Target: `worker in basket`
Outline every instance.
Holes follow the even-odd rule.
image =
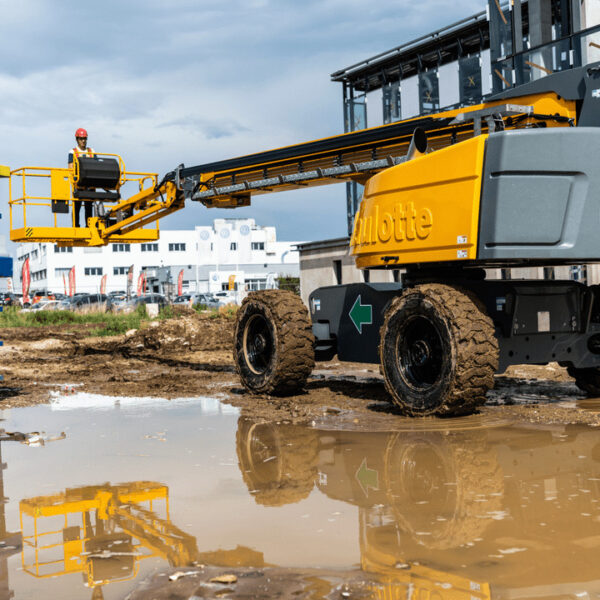
[[[76,157],[85,156],[92,158],[95,158],[95,154],[92,148],[87,146],[88,132],[83,128],[78,128],[75,133],[76,145],[71,151],[68,156],[68,164],[69,168],[73,168],[73,162]],[[89,218],[93,216],[93,203],[89,201],[79,200],[74,200],[74,223],[75,227],[80,227],[80,223],[79,216],[82,204],[84,204],[84,214],[85,218],[84,223],[85,227]]]

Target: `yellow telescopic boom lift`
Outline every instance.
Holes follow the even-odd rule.
[[[348,181],[365,185],[349,246],[358,268],[365,269],[365,283],[321,287],[310,294],[309,313],[299,297],[276,289],[249,294],[237,315],[233,358],[244,386],[255,393],[292,394],[305,384],[317,358],[380,364],[389,396],[406,415],[467,415],[483,403],[496,374],[512,364],[558,362],[568,367],[581,389],[600,395],[600,288],[573,281],[510,281],[486,279],[486,268],[569,265],[600,262],[599,220],[600,208],[600,174],[596,165],[600,142],[600,62],[552,74],[498,93],[482,103],[265,152],[192,167],[180,166],[159,180],[155,174],[126,172],[119,157],[79,158],[74,170],[25,168],[11,172],[11,239],[16,242],[52,241],[62,245],[97,246],[115,242],[157,240],[158,228],[145,227],[184,206],[186,199],[221,208],[248,206],[253,195]],[[94,216],[81,228],[75,228],[67,213],[75,201],[95,202]],[[376,270],[393,270],[398,276],[395,283],[370,283],[367,273]],[[41,207],[46,218],[52,207],[55,226],[37,226],[32,209]],[[50,192],[30,191],[29,180],[49,179]],[[138,186],[131,196],[124,191],[130,186]]]

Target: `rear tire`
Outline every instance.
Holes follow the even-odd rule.
[[[575,379],[575,382],[578,388],[585,392],[591,397],[600,397],[600,369],[595,367],[587,368],[576,368],[572,366],[568,366],[567,369],[569,375]]]
[[[487,391],[494,386],[494,375],[498,367],[498,343],[494,334],[494,326],[478,299],[467,291],[444,284],[425,284],[408,289],[393,301],[387,310],[381,332],[379,352],[386,388],[403,413],[412,416],[457,416],[471,413],[484,402]]]
[[[278,395],[292,394],[302,388],[314,367],[314,337],[308,312],[300,297],[289,291],[281,290],[266,290],[259,292],[252,292],[247,296],[237,314],[234,337],[234,361],[243,385],[252,392]]]

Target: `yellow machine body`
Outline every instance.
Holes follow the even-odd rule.
[[[351,242],[352,253],[359,268],[389,266],[414,263],[452,261],[459,259],[472,259],[476,257],[480,193],[486,135],[482,135],[384,170],[370,178],[365,187],[363,199],[356,217]]]

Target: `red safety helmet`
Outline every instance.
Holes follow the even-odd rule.
[[[75,137],[78,138],[87,138],[88,136],[88,134],[86,130],[82,128],[78,128],[75,133]]]

